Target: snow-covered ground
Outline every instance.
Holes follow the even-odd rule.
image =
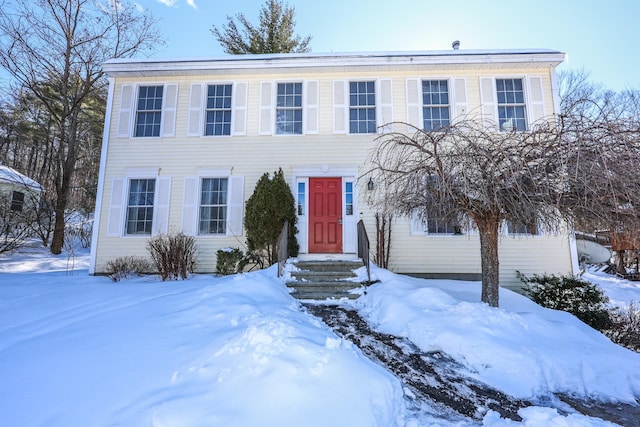
[[[87,275],[87,253],[54,258],[41,250],[12,256],[0,255],[0,426],[252,426],[385,426],[462,426],[467,425],[407,414],[401,383],[387,371],[367,359],[352,343],[342,340],[292,298],[274,269],[220,278],[199,274],[186,281],[164,282],[149,276],[115,283],[106,278]],[[381,331],[408,337],[424,350],[442,350],[469,368],[480,380],[517,397],[535,399],[553,392],[610,401],[633,403],[640,397],[640,355],[621,348],[568,314],[541,308],[522,296],[502,289],[499,310],[480,303],[480,283],[407,278],[376,268],[372,273],[381,281],[354,303],[360,314]],[[482,421],[484,426],[611,426],[608,422],[576,414],[560,415],[554,408],[532,407],[521,410],[522,423],[504,419],[489,410]],[[613,302],[640,301],[640,286],[592,273],[587,278],[601,283]]]

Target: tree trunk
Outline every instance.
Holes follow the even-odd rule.
[[[617,254],[616,273],[622,275],[628,273],[626,272],[625,257],[625,250],[620,250],[616,252],[618,253]]]
[[[71,193],[71,181],[75,171],[76,159],[77,126],[79,111],[75,111],[60,127],[60,131],[61,139],[65,139],[65,144],[61,143],[59,159],[62,177],[60,183],[56,187],[57,199],[55,209],[55,223],[51,247],[51,254],[60,254],[64,245],[65,223],[65,214]],[[64,125],[69,122],[69,127]],[[66,145],[66,153],[64,149]]]
[[[482,289],[481,300],[493,307],[499,307],[499,272],[498,241],[499,237],[498,230],[500,221],[497,216],[491,216],[488,218],[483,218],[476,221],[479,231],[481,251]]]

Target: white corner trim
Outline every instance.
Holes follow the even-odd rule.
[[[105,122],[103,132],[99,173],[98,180],[94,217],[89,263],[89,274],[94,274],[97,254],[97,247],[99,236],[99,227],[101,220],[101,214],[104,186],[107,154],[108,150],[109,135],[111,124],[113,105],[113,100],[115,88],[115,79],[110,76],[109,81],[107,102],[105,116]]]

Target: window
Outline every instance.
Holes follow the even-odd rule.
[[[345,185],[345,203],[346,215],[353,215],[353,183],[351,182],[346,182]]]
[[[152,233],[152,226],[154,205],[155,187],[155,179],[131,179],[130,181],[126,225],[126,234],[130,235],[141,234],[147,235]]]
[[[433,131],[449,125],[450,121],[449,99],[448,88],[448,80],[426,80],[422,82],[423,110],[423,128],[427,131]]]
[[[460,227],[456,225],[453,221],[446,219],[435,217],[428,217],[426,220],[426,231],[430,234],[460,234]]]
[[[276,113],[276,134],[302,134],[302,83],[278,83],[277,88]]]
[[[228,178],[203,178],[202,181],[200,202],[199,231],[200,234],[226,234],[227,214]]]
[[[135,137],[156,137],[160,136],[160,131],[162,111],[163,86],[140,86],[139,89],[136,114]]]
[[[498,122],[500,130],[507,131],[516,130],[521,131],[525,131],[527,127],[525,115],[525,106],[523,86],[523,79],[496,79],[498,111]]]
[[[13,211],[22,212],[24,204],[24,201],[25,193],[18,191],[14,191],[13,190],[10,210]]]
[[[205,135],[210,136],[230,135],[231,131],[231,110],[232,84],[216,84],[214,85],[209,85],[207,89],[207,96],[205,118]]]
[[[297,211],[297,215],[305,215],[306,184],[303,182],[299,182],[298,185]]]
[[[363,133],[376,133],[376,115],[375,92],[375,82],[371,81],[366,82],[350,82],[349,87],[350,91],[349,112],[349,119],[350,133],[354,134]]]
[[[537,226],[535,220],[528,221],[524,222],[520,221],[515,221],[507,220],[506,222],[508,234],[529,234],[534,235],[538,234]]]

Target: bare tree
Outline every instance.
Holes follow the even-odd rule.
[[[302,53],[310,51],[311,36],[302,37],[294,35],[295,23],[295,8],[289,6],[278,0],[267,0],[260,9],[259,22],[257,26],[253,24],[241,13],[236,14],[236,18],[243,27],[241,32],[233,18],[227,16],[227,24],[222,26],[222,31],[213,25],[211,32],[228,54],[290,53]]]
[[[103,62],[109,59],[130,57],[151,48],[161,41],[154,18],[136,11],[135,7],[116,0],[5,0],[0,7],[0,64],[20,86],[31,92],[44,106],[51,115],[55,128],[55,149],[51,154],[55,165],[53,182],[56,196],[55,207],[55,224],[51,247],[51,253],[60,254],[64,243],[64,215],[71,193],[71,184],[78,158],[78,145],[83,123],[83,112],[90,107],[88,100],[98,91],[103,90],[105,83],[104,73],[101,68]]]
[[[478,229],[481,247],[482,283],[482,301],[494,307],[499,305],[499,268],[498,245],[500,224],[506,219],[519,224],[544,223],[546,230],[557,230],[561,225],[562,214],[555,206],[562,184],[559,172],[562,168],[563,158],[559,156],[557,133],[550,125],[537,126],[532,132],[498,132],[493,129],[486,129],[476,121],[466,120],[432,132],[416,129],[413,135],[398,133],[381,136],[371,158],[374,165],[374,171],[384,183],[385,194],[383,199],[398,212],[406,215],[433,216],[462,223],[470,220]]]
[[[397,133],[382,135],[371,155],[374,171],[383,183],[384,201],[399,213],[438,217],[462,222],[470,220],[478,230],[481,249],[482,283],[482,301],[494,307],[499,305],[499,263],[498,248],[500,224],[506,220],[518,224],[538,224],[548,232],[555,232],[575,224],[608,224],[624,222],[628,227],[638,222],[640,201],[640,127],[636,118],[609,103],[595,118],[578,105],[572,112],[534,125],[528,132],[501,132],[494,128],[487,129],[476,120],[459,121],[436,131],[417,130],[411,135]]]

